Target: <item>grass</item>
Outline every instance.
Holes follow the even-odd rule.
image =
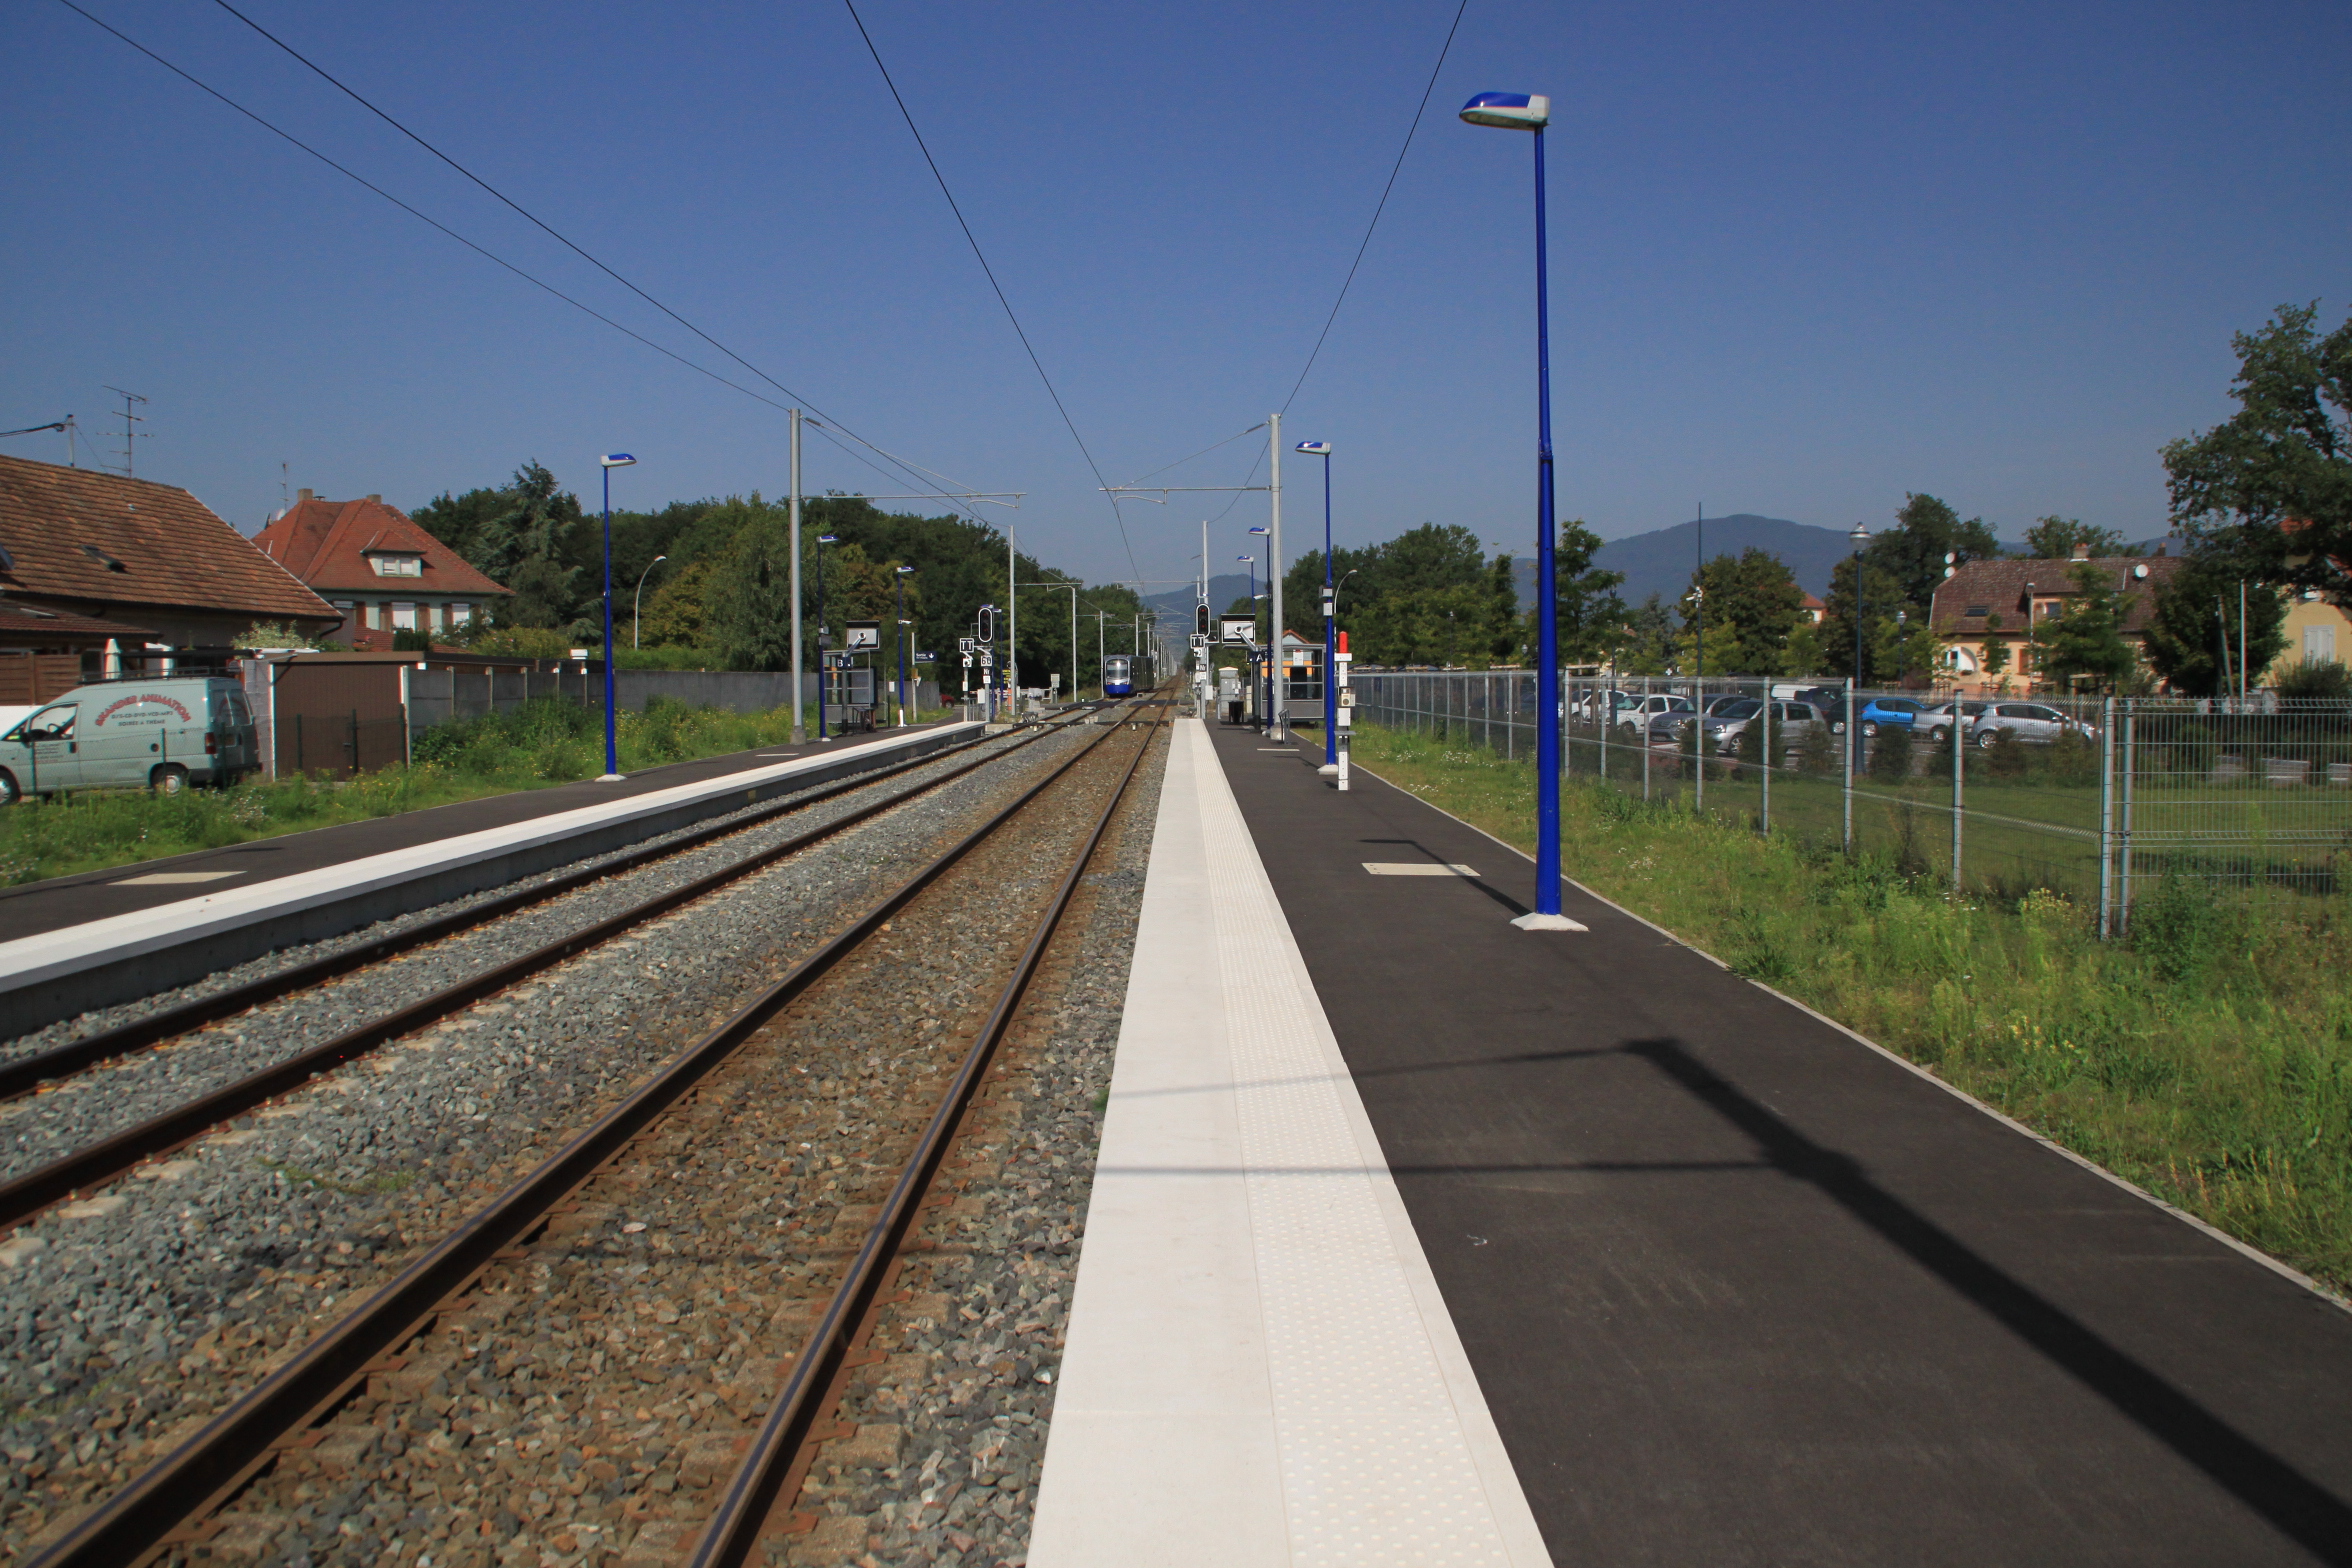
[[[604,772],[601,710],[545,699],[507,713],[442,726],[416,736],[412,762],[343,781],[316,778],[247,783],[228,790],[188,790],[170,797],[139,791],[87,791],[39,802],[28,799],[0,813],[0,884],[17,884],[500,794],[593,778]],[[790,739],[790,708],[744,715],[656,699],[644,711],[619,714],[618,741],[623,771],[776,745]]]
[[[2084,1156],[2340,1290],[2352,1290],[2352,996],[2340,959],[2351,926],[2342,901],[2266,887],[2218,897],[2202,881],[2168,880],[2138,906],[2130,944],[2098,942],[2083,905],[2046,889],[2015,897],[1953,896],[1934,872],[1908,874],[1888,851],[1850,859],[1819,839],[1756,832],[1581,781],[1563,791],[1563,862],[1569,876],[1913,1061]],[[1476,747],[1366,726],[1356,732],[1355,757],[1381,776],[1523,849],[1534,848],[1533,769]]]

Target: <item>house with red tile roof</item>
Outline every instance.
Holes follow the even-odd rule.
[[[2032,632],[2065,613],[2066,604],[2080,592],[2075,573],[2086,566],[2106,576],[2122,598],[2121,636],[2137,650],[2142,647],[2153,610],[2153,592],[2181,568],[2183,559],[2162,552],[2150,557],[2090,558],[2085,550],[2068,560],[1999,558],[1966,562],[1938,586],[1932,600],[1931,623],[1943,651],[1939,681],[1966,693],[2036,688]],[[1988,645],[2006,644],[2007,664],[1998,676],[1986,675]]]
[[[343,617],[341,626],[327,635],[361,651],[389,651],[400,630],[446,635],[478,616],[487,616],[495,600],[512,594],[377,495],[349,501],[324,500],[303,488],[296,503],[257,534],[254,544],[331,604]]]
[[[223,656],[258,622],[284,623],[308,632],[323,631],[338,619],[331,607],[183,488],[118,475],[0,455],[0,655],[39,660],[73,684],[105,674],[107,652],[135,661],[146,654],[204,649]],[[15,686],[13,667],[0,686]]]

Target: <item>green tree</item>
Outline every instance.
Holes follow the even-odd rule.
[[[1875,535],[1863,549],[1867,562],[1892,577],[1902,603],[1924,611],[1944,576],[1946,565],[2000,557],[2001,551],[1993,530],[1978,517],[1963,522],[1952,507],[1932,495],[1912,493],[1896,514],[1897,526]],[[1951,564],[1945,561],[1947,553],[1957,558]]]
[[[2123,683],[2138,663],[2136,653],[2120,632],[2126,602],[2109,570],[2085,562],[2071,572],[2077,592],[2067,600],[2062,613],[2046,619],[2033,630],[2032,641],[2037,651],[2037,674],[2063,687],[2077,676],[2093,678],[2111,689]]]
[[[496,490],[476,489],[460,497],[445,493],[411,513],[411,518],[491,578],[515,592],[494,611],[501,625],[564,628],[599,599],[600,584],[584,584],[581,566],[571,558],[575,535],[587,522],[578,502],[546,467],[533,459],[518,468],[509,484]]]
[[[1892,641],[1897,609],[1916,609],[1903,598],[1900,580],[1893,574],[1865,558],[1863,565],[1860,613],[1862,622],[1864,669],[1854,670],[1856,597],[1854,557],[1850,556],[1835,566],[1819,632],[1823,672],[1834,676],[1855,678],[1861,684],[1892,682],[1895,672],[1882,654]]]
[[[2352,416],[2352,320],[2321,336],[2316,301],[2308,306],[2282,305],[2261,330],[2232,339],[2241,364],[2231,388],[2240,410],[2222,424],[2164,447],[2173,517],[2194,539],[2260,572],[2260,579],[2284,587],[2317,589],[2340,607],[2352,607]]]
[[[2125,551],[2128,543],[2120,532],[2084,524],[2078,520],[2050,515],[2039,519],[2026,533],[2024,557],[2039,559],[2070,559],[2077,546],[2087,546],[2089,556],[2095,558],[2121,556]]]
[[[1804,591],[1778,556],[1752,546],[1736,557],[1722,553],[1693,572],[1692,586],[1704,590],[1703,602],[1686,595],[1680,604],[1686,626],[1696,622],[1703,607],[1707,636],[1705,668],[1711,674],[1781,674],[1784,650],[1791,633],[1804,621]],[[1719,646],[1717,632],[1720,627],[1727,640]],[[1695,653],[1695,640],[1684,639]]]
[[[776,670],[790,666],[790,556],[788,527],[771,516],[755,516],[738,530],[724,555],[711,563],[706,586],[705,634],[727,668],[749,670]]]
[[[1621,673],[1638,676],[1665,675],[1677,667],[1680,654],[1675,613],[1657,592],[1651,594],[1629,613],[1615,658]]]
[[[1554,543],[1557,641],[1562,662],[1573,664],[1599,663],[1608,658],[1624,635],[1628,609],[1618,591],[1625,579],[1624,574],[1595,568],[1591,562],[1604,543],[1580,518],[1559,524]],[[1533,615],[1530,611],[1528,635],[1532,643]]]
[[[1982,648],[1981,673],[1987,680],[1998,680],[2006,674],[2010,667],[2012,653],[2010,644],[2002,629],[2002,617],[1997,611],[1986,616]]]
[[[2230,554],[2225,536],[2192,550],[2179,569],[2156,589],[2144,638],[2147,661],[2176,691],[2193,696],[2213,696],[2236,690],[2240,636],[2240,584],[2246,584],[2244,624],[2247,662],[2256,672],[2264,671],[2285,647],[2286,604],[2279,593],[2259,579],[2260,563]]]

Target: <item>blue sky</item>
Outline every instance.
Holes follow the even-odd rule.
[[[1355,543],[1438,519],[1526,552],[1532,533],[1532,291],[1527,138],[1461,126],[1452,111],[1477,89],[1549,91],[1559,506],[1612,537],[1735,510],[1845,528],[1926,489],[2014,534],[2052,510],[2145,536],[2163,516],[2160,443],[2225,415],[2230,338],[2284,302],[2323,298],[2332,324],[2352,293],[2352,14],[2339,4],[1550,5],[1474,0],[1351,298],[1285,429],[1336,443],[1337,533]],[[23,0],[3,24],[0,429],[73,414],[105,431],[108,382],[151,397],[140,474],[184,485],[250,531],[291,485],[414,504],[540,458],[587,495],[598,450],[637,452],[617,498],[636,505],[785,485],[783,417],[631,343],[495,268],[224,109],[50,0]],[[254,0],[249,13],[786,384],[872,440],[982,490],[1020,490],[1023,545],[1092,577],[1187,578],[1213,497],[1128,507],[1123,541],[838,4],[672,7],[532,3],[323,8]],[[862,11],[1096,459],[1117,483],[1240,431],[1286,399],[1345,272],[1453,12],[1451,0],[1137,6],[866,0]],[[724,362],[203,0],[82,0],[93,12],[457,229],[691,358]],[[812,440],[810,488],[883,488],[881,477]],[[1291,464],[1287,535],[1296,550],[1321,512],[1314,474]],[[1166,479],[1239,484],[1254,453],[1240,441]],[[1264,503],[1249,496],[1218,524],[1211,553],[1228,567]],[[0,448],[55,459],[55,437]]]

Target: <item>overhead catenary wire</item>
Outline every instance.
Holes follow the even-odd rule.
[[[1376,206],[1329,313],[1306,361],[1281,409],[1287,414],[1318,359],[1359,270],[1405,161],[1467,9],[1468,0],[1458,0],[1456,11]],[[1221,522],[1235,508],[1252,484],[1266,454],[1258,452],[1234,497],[1210,522]],[[1215,450],[1215,446],[1194,454],[1195,458]],[[1180,464],[1171,464],[1151,472],[1155,474]],[[1264,428],[1261,423],[1242,435]]]
[[[159,54],[71,0],[59,3],[192,86],[340,174],[485,259],[615,331],[694,372],[779,411],[789,411],[789,406],[691,359],[629,327],[494,252],[400,198]],[[877,452],[883,450],[837,424],[842,433]],[[796,395],[761,374],[787,396]]]
[[[1286,414],[1315,364],[1351,288],[1425,114],[1428,103],[1467,8],[1468,0],[1458,0],[1456,15],[1452,21],[1374,211],[1326,321],[1282,409]]]
[[[382,121],[546,234],[796,404],[830,422],[836,431],[882,455],[910,475],[920,472],[966,491],[972,487],[889,453],[852,430],[797,391],[790,388],[559,231],[285,41],[225,0],[214,0],[218,6]]]
[[[1049,396],[1097,482],[1106,493],[1111,489],[1038,355],[928,146],[876,45],[852,0],[843,2],[948,205]],[[1108,496],[1130,565],[1139,580],[1141,574],[1116,496]]]

